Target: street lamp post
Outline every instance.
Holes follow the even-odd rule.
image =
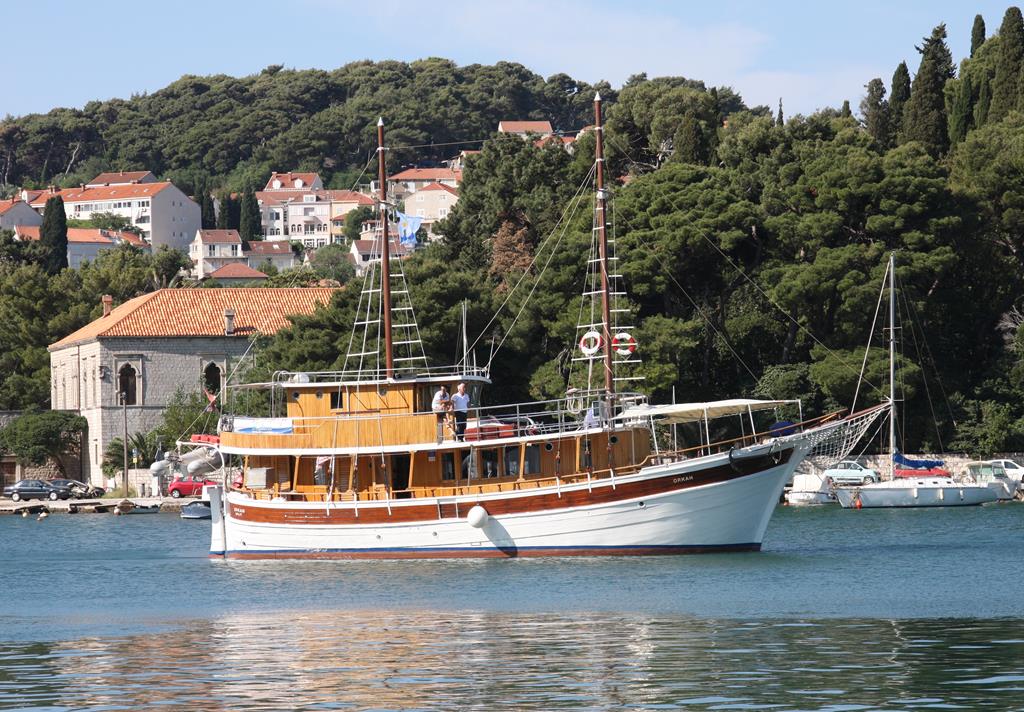
[[[123,414],[123,480],[124,498],[128,499],[128,438],[127,415],[127,395],[125,391],[120,391],[119,396],[121,401]]]

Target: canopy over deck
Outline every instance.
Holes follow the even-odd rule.
[[[620,420],[628,420],[646,418],[658,418],[664,422],[673,423],[693,422],[733,415],[745,415],[753,412],[769,410],[788,405],[800,405],[800,400],[776,400],[731,399],[718,401],[656,405],[639,405],[628,408],[615,417]]]

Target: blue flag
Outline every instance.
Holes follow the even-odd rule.
[[[410,216],[397,211],[400,241],[402,245],[411,247],[416,245],[416,234],[424,218]]]

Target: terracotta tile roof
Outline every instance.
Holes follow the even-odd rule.
[[[285,240],[277,241],[253,241],[249,242],[248,254],[259,255],[292,254],[290,242]]]
[[[150,197],[173,185],[169,182],[154,182],[88,188],[69,188],[56,191],[44,191],[31,200],[32,207],[43,207],[48,199],[57,195],[61,196],[65,204],[129,198],[141,198]]]
[[[443,190],[457,196],[460,193],[457,189],[447,185],[435,182],[427,185],[420,189],[420,191],[432,191]]]
[[[500,121],[498,127],[498,131],[504,133],[528,133],[549,134],[554,133],[550,121]]]
[[[331,200],[335,202],[354,202],[363,205],[372,206],[376,204],[373,198],[357,191],[345,190],[328,190],[323,192],[327,193]]]
[[[380,255],[382,245],[380,237],[370,240],[362,239],[358,239],[352,242],[358,253],[363,254]],[[398,256],[403,256],[413,251],[396,240],[389,239],[391,254]]]
[[[337,288],[232,288],[198,289],[164,289],[137,297],[113,309],[108,316],[99,318],[50,346],[52,351],[78,342],[100,338],[125,337],[179,337],[224,336],[224,310],[229,307],[235,311],[235,336],[250,337],[255,333],[272,334],[289,325],[287,315],[311,314],[319,304],[327,305]]]
[[[267,279],[267,275],[259,271],[239,262],[227,264],[209,274],[208,277],[214,279]]]
[[[0,215],[4,214],[15,206],[19,203],[24,202],[17,198],[12,198],[12,199],[0,201]]]
[[[140,183],[147,178],[153,178],[154,182],[156,180],[151,171],[132,171],[128,172],[106,172],[100,174],[86,184],[87,187],[120,184]]]
[[[259,191],[255,192],[255,196],[258,201],[267,205],[272,205],[281,204],[287,201],[292,205],[311,204],[326,202],[330,200],[325,191],[303,190],[291,190],[279,189],[281,190],[263,191]],[[316,201],[305,201],[304,196],[312,195],[316,196]]]
[[[197,231],[201,244],[241,244],[241,239],[239,233],[235,230],[214,229],[212,230],[201,230]]]
[[[148,247],[144,240],[131,233],[94,228],[67,228],[68,243],[89,243],[116,244],[119,240],[141,247]],[[40,239],[40,226],[14,226],[15,236],[21,241],[35,241]]]
[[[434,181],[449,180],[457,183],[461,181],[462,176],[462,172],[448,168],[410,168],[388,177],[389,181],[416,181],[429,180]]]
[[[315,173],[295,173],[291,172],[281,173],[273,172],[268,181],[264,189],[265,191],[278,190],[286,190],[295,189],[295,180],[302,180],[302,187],[309,187],[319,180],[319,176]],[[275,188],[273,184],[276,179],[282,183],[281,188]]]

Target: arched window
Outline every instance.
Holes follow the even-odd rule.
[[[131,364],[124,364],[120,369],[118,373],[118,393],[124,395],[123,403],[127,405],[135,405],[137,402],[137,373]],[[119,395],[119,405],[122,402]]]
[[[210,362],[203,372],[203,386],[206,391],[211,394],[216,394],[220,392],[221,388],[221,369],[216,363]]]

